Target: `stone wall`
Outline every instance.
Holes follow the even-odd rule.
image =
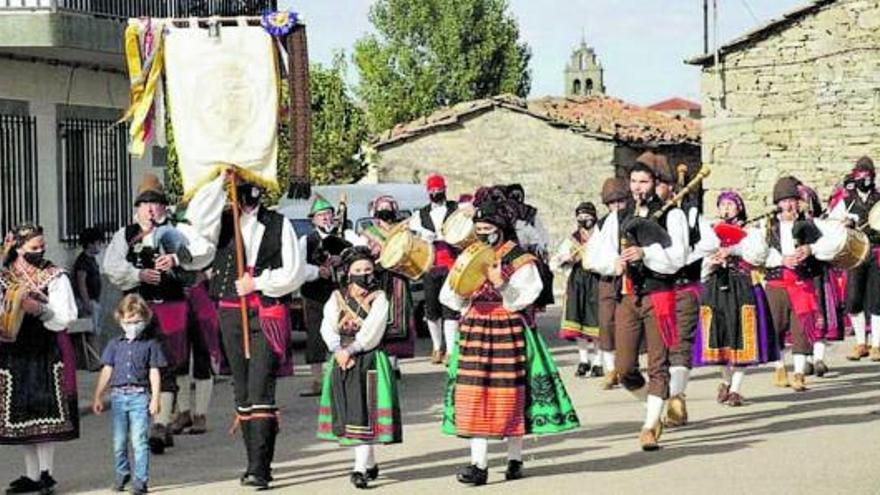
[[[702,77],[703,111],[703,161],[713,166],[713,174],[707,182],[711,190],[706,200],[714,202],[718,189],[728,187],[741,191],[755,215],[768,207],[773,184],[779,176],[792,174],[819,190],[820,196],[826,199],[833,185],[850,169],[857,158],[865,154],[880,159],[880,1],[876,0],[837,1],[750,45],[724,56],[720,69],[705,66]]]
[[[599,191],[603,180],[614,173],[615,142],[577,135],[567,129],[553,127],[528,115],[500,108],[467,119],[459,128],[442,130],[379,150],[375,178],[380,182],[423,182],[429,173],[437,172],[446,175],[450,198],[455,199],[459,194],[473,191],[481,185],[519,182],[526,189],[526,200],[538,208],[541,219],[550,231],[553,246],[559,243],[574,227],[574,209],[580,201],[599,202]]]

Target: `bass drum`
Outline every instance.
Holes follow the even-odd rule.
[[[863,263],[871,252],[869,239],[866,234],[859,230],[848,228],[846,230],[846,239],[839,251],[830,262],[836,268],[844,270],[849,270],[855,268]]]
[[[472,244],[459,255],[448,276],[449,287],[459,296],[467,299],[483,286],[487,279],[489,269],[496,262],[495,251],[489,246],[479,242]]]
[[[476,241],[475,230],[473,220],[474,213],[473,209],[467,208],[460,208],[451,214],[444,222],[441,229],[445,242],[446,242],[461,250],[465,249]]]
[[[432,244],[413,235],[410,231],[401,229],[389,236],[383,247],[378,263],[384,268],[403,275],[412,280],[417,280],[430,270],[434,259],[434,252]]]

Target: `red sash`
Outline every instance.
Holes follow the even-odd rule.
[[[679,338],[676,321],[676,290],[655,291],[649,295],[652,305],[655,318],[661,338],[668,349],[674,348],[679,345]]]
[[[792,309],[801,325],[808,340],[812,343],[821,338],[824,326],[824,319],[821,313],[815,285],[812,280],[801,280],[793,270],[783,267],[781,279],[767,281],[770,287],[781,288],[785,289],[789,297]]]

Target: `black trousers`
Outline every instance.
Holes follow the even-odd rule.
[[[248,328],[251,359],[245,359],[243,345],[240,309],[220,308],[220,327],[223,345],[232,374],[236,409],[247,454],[247,473],[268,480],[271,474],[271,463],[274,456],[275,440],[278,431],[277,410],[275,401],[276,377],[280,361],[278,357],[272,350],[262,331],[256,311],[249,311]]]
[[[449,272],[447,269],[434,267],[423,277],[425,306],[425,316],[428,321],[435,321],[440,319],[453,320],[458,320],[460,316],[459,313],[441,304],[439,297],[443,285]]]

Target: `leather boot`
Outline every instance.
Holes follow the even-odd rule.
[[[674,428],[686,425],[688,421],[688,416],[684,394],[679,394],[670,398],[667,405],[667,415],[665,423],[665,426]]]
[[[605,379],[603,385],[603,390],[610,390],[614,388],[620,384],[619,374],[615,369],[605,374]]]
[[[640,445],[643,451],[655,451],[659,449],[658,440],[655,435],[655,431],[652,429],[642,429],[639,438]]]
[[[871,362],[880,362],[880,347],[871,347],[869,354]]]
[[[179,413],[173,422],[170,428],[173,434],[178,435],[182,433],[187,428],[191,427],[193,424],[193,420],[190,411],[184,411]]]
[[[444,356],[443,352],[439,350],[436,350],[432,352],[431,359],[431,364],[438,365],[443,363]]]
[[[804,375],[799,373],[795,373],[793,377],[792,388],[797,392],[803,392],[807,390],[806,383]]]
[[[783,367],[781,368],[777,368],[774,373],[774,384],[776,387],[785,388],[790,386],[790,385],[786,369]]]
[[[859,344],[854,347],[852,352],[846,358],[851,361],[858,361],[863,358],[869,356],[868,346],[865,344]]]

